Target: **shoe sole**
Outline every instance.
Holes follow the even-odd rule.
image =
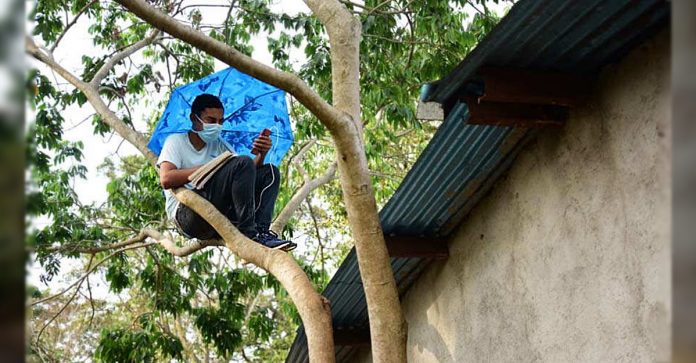
[[[298,246],[294,243],[290,242],[283,249],[283,251],[288,252],[289,252],[295,249]]]
[[[287,243],[282,243],[277,246],[271,248],[270,246],[269,248],[276,250],[274,249],[280,249],[285,251],[285,248],[290,245],[290,242],[285,242]]]

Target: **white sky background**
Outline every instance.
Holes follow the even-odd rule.
[[[66,121],[64,128],[64,139],[72,141],[84,141],[84,165],[88,168],[87,180],[77,179],[74,186],[83,204],[95,203],[100,204],[106,201],[107,196],[106,187],[109,178],[97,171],[97,167],[107,158],[112,158],[117,166],[119,156],[133,155],[139,153],[134,147],[117,135],[103,137],[93,134],[93,127],[91,123],[91,116],[95,111],[87,102],[82,108],[74,105],[63,111],[63,115]],[[54,54],[55,59],[67,69],[79,74],[82,67],[81,54],[89,55],[88,50],[92,49],[96,55],[104,53],[93,45],[92,38],[87,31],[88,24],[86,18],[82,18],[67,33]],[[267,34],[262,33],[251,40],[254,46],[253,59],[272,67],[272,58],[267,49]],[[273,11],[294,15],[300,12],[310,12],[302,0],[279,0],[272,7]],[[60,273],[51,284],[53,290],[57,291],[60,286],[66,286],[74,280],[75,276],[65,272],[80,265],[74,260],[66,260]],[[202,24],[223,24],[226,13],[218,8],[201,7]],[[145,117],[153,111],[146,105],[129,105],[133,114],[133,119],[136,129],[141,131],[145,129]],[[29,57],[27,66],[37,68],[58,85],[68,90],[74,89],[71,85],[34,59]],[[27,282],[33,285],[43,287],[39,280],[40,266],[36,263],[29,271]],[[103,279],[100,283],[94,282],[95,298],[107,298],[110,294]],[[305,58],[302,50],[294,49],[290,54],[290,58],[293,63],[303,64]],[[229,5],[229,1],[199,0],[187,1],[187,5],[216,3]],[[30,221],[34,227],[41,227],[51,222],[46,218]],[[510,4],[504,3],[490,7],[499,14]],[[223,69],[228,66],[215,60],[215,72]],[[30,13],[34,2],[26,1],[26,14]],[[300,250],[312,245],[297,241]],[[0,69],[0,92],[3,92],[3,75]],[[33,112],[27,108],[27,120],[33,120]],[[465,10],[473,16],[475,10],[467,5]],[[27,34],[31,32],[32,24],[27,22]],[[75,56],[74,48],[80,50],[79,56]],[[166,91],[164,86],[160,93],[163,98]],[[161,74],[166,74],[166,69],[161,69]],[[35,37],[35,41],[41,41]]]

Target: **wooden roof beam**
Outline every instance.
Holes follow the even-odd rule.
[[[590,92],[594,77],[590,76],[546,71],[535,71],[520,69],[484,67],[477,72],[477,79],[483,83],[484,94],[478,100],[482,102],[499,102],[563,106],[570,107],[580,104]]]
[[[542,105],[537,105],[514,103],[492,102],[481,102],[474,98],[466,98],[462,100],[466,102],[469,112],[469,116],[465,123],[469,124],[523,127],[561,126],[568,119],[568,107]]]

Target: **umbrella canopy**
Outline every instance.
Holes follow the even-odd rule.
[[[191,105],[196,96],[205,93],[213,94],[219,97],[224,107],[224,119],[221,137],[230,144],[238,154],[253,156],[251,150],[253,141],[264,128],[270,128],[273,144],[264,161],[278,166],[293,143],[293,136],[290,124],[285,97],[285,92],[230,67],[191,83],[175,88],[147,146],[158,156],[165,140],[170,134],[188,132],[192,126],[190,119]]]

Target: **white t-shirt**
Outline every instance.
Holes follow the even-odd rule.
[[[165,141],[157,162],[158,167],[165,161],[172,163],[179,169],[189,168],[202,165],[228,150],[234,154],[234,150],[227,143],[220,139],[216,142],[208,143],[200,150],[196,150],[189,140],[188,133],[179,133],[169,135]],[[170,190],[165,190],[166,204],[166,211],[169,218],[174,219],[176,210],[180,202],[176,198]],[[192,190],[192,185],[188,183],[183,186]]]

